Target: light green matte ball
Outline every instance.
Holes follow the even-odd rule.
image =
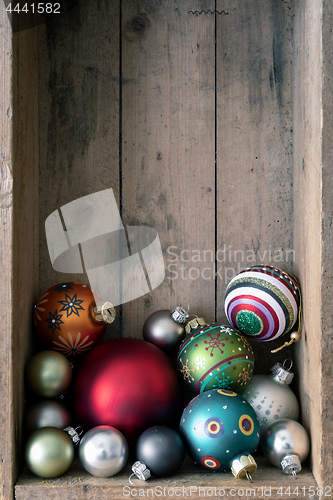
[[[36,475],[43,478],[52,478],[57,477],[66,472],[73,462],[74,454],[74,445],[70,437],[63,430],[53,427],[44,427],[32,433],[27,442],[25,452],[25,458],[28,468]]]
[[[48,398],[56,397],[66,390],[70,383],[72,378],[72,371],[70,363],[66,357],[60,353],[50,350],[46,350],[38,353],[32,357],[27,366],[27,381],[31,389],[39,395]]]

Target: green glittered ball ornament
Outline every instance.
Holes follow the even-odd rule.
[[[251,378],[254,368],[254,355],[251,347],[247,340],[236,330],[230,326],[218,324],[208,324],[201,318],[196,318],[188,323],[186,327],[188,334],[178,350],[178,368],[189,388],[198,394],[213,389],[228,389],[237,393],[242,391]]]
[[[252,454],[256,451],[260,437],[259,424],[255,412],[249,403],[241,396],[232,391],[218,389],[205,392],[196,396],[183,411],[180,423],[180,433],[190,456],[195,463],[206,469],[225,472],[230,469],[236,478],[246,477],[251,480],[251,474],[256,470],[257,466]]]

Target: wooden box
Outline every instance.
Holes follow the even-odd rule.
[[[333,362],[332,250],[333,128],[333,72],[332,3],[326,0],[142,0],[74,1],[60,2],[61,14],[50,13],[34,27],[13,31],[3,1],[0,5],[1,61],[0,117],[1,139],[1,255],[0,328],[1,403],[0,408],[2,498],[121,499],[129,491],[132,496],[156,496],[155,486],[165,487],[164,496],[212,496],[212,486],[217,496],[272,498],[332,497],[331,465],[333,460]],[[72,279],[85,282],[85,275],[60,274],[52,268],[45,239],[45,219],[50,213],[75,199],[112,187],[125,225],[147,225],[155,228],[160,237],[167,274],[162,284],[149,293],[118,308],[118,323],[109,327],[108,336],[140,337],[144,320],[151,312],[188,302],[192,312],[213,321],[225,321],[223,306],[226,283],[240,268],[257,263],[274,264],[298,276],[302,287],[304,321],[301,341],[275,355],[269,351],[286,340],[255,347],[257,373],[266,373],[275,361],[282,361],[288,356],[294,359],[295,383],[293,387],[302,406],[302,422],[311,435],[311,458],[296,481],[258,458],[260,466],[252,484],[231,478],[231,474],[208,474],[187,463],[178,475],[129,490],[129,468],[118,476],[104,480],[90,476],[77,464],[57,480],[40,480],[23,469],[24,368],[32,350],[31,311],[40,294],[53,284]],[[190,488],[180,494],[175,488]]]

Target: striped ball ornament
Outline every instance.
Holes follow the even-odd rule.
[[[271,341],[290,331],[297,321],[300,304],[300,291],[294,279],[287,273],[275,267],[261,265],[248,268],[240,272],[232,279],[227,287],[225,297],[225,312],[230,323],[244,335],[254,340],[263,341]]]

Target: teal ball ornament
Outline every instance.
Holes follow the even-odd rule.
[[[224,305],[226,315],[231,325],[241,331],[243,335],[254,340],[264,342],[274,340],[287,333],[294,327],[299,315],[301,300],[301,293],[295,278],[287,273],[273,266],[259,265],[244,269],[231,280],[226,289]]]
[[[214,324],[206,324],[201,318],[197,318],[194,324],[195,328],[191,330],[179,348],[177,360],[179,370],[186,384],[197,394],[214,389],[227,389],[238,393],[242,391],[251,378],[254,368],[254,356],[252,348],[246,339],[236,330],[228,325]]]
[[[260,436],[260,427],[255,412],[249,403],[241,396],[232,391],[220,389],[214,389],[197,395],[184,410],[180,422],[180,432],[188,452],[193,461],[200,466],[208,470],[225,472],[230,469],[236,478],[242,478],[254,472],[258,468],[252,455],[258,447]]]

